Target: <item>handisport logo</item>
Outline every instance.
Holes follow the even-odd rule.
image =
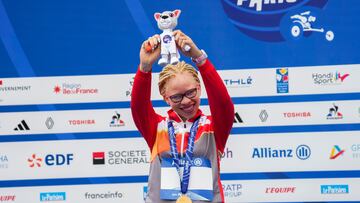
[[[321,185],[321,194],[348,194],[349,192],[349,186],[347,185]]]
[[[42,192],[44,193],[40,193],[40,200],[41,202],[56,201],[65,201],[66,199],[66,193],[64,192]]]
[[[304,36],[308,36],[313,33],[323,34],[326,40],[331,41],[334,39],[334,33],[330,30],[326,29],[319,18],[322,11],[321,9],[325,6],[328,0],[221,0],[224,9],[231,23],[239,29],[243,33],[257,40],[273,42],[278,42],[290,39],[298,39]]]

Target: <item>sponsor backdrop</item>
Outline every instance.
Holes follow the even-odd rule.
[[[216,0],[178,1],[125,0],[121,1],[46,1],[0,0],[0,202],[136,202],[142,202],[147,190],[147,178],[150,158],[147,146],[132,121],[130,110],[130,98],[134,74],[137,69],[140,43],[150,36],[160,32],[153,17],[154,12],[181,9],[178,28],[190,35],[200,48],[205,50],[218,70],[235,104],[234,125],[222,159],[221,177],[227,202],[341,202],[360,201],[360,44],[358,39],[360,0],[339,1],[333,0]],[[152,97],[154,106],[159,113],[165,114],[168,108],[159,95],[156,85],[161,67],[155,65]],[[208,113],[208,102],[205,92],[201,97],[201,108]]]

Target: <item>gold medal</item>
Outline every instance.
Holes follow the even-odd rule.
[[[181,195],[177,200],[176,203],[192,203],[192,201],[189,197],[185,195]]]

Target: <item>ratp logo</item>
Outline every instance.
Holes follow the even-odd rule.
[[[321,18],[322,9],[326,4],[328,0],[221,0],[224,9],[231,23],[235,26],[242,32],[247,35],[258,40],[272,42],[278,42],[288,40],[296,40],[301,38],[304,36],[309,36],[313,33],[321,33],[327,41],[332,41],[334,38],[334,32],[324,27]]]

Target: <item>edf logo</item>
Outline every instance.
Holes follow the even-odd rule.
[[[56,155],[48,154],[50,155],[46,155],[45,160],[45,164],[49,166],[55,166],[66,165],[70,165],[70,162],[73,161],[73,154],[65,154],[67,155],[59,154],[54,154]]]
[[[35,154],[32,154],[30,158],[27,159],[29,166],[29,167],[34,168],[38,167],[39,168],[43,166],[44,164],[48,166],[57,166],[70,165],[71,163],[74,159],[74,155],[71,153],[69,154],[49,154],[47,155],[43,158],[40,157]]]

